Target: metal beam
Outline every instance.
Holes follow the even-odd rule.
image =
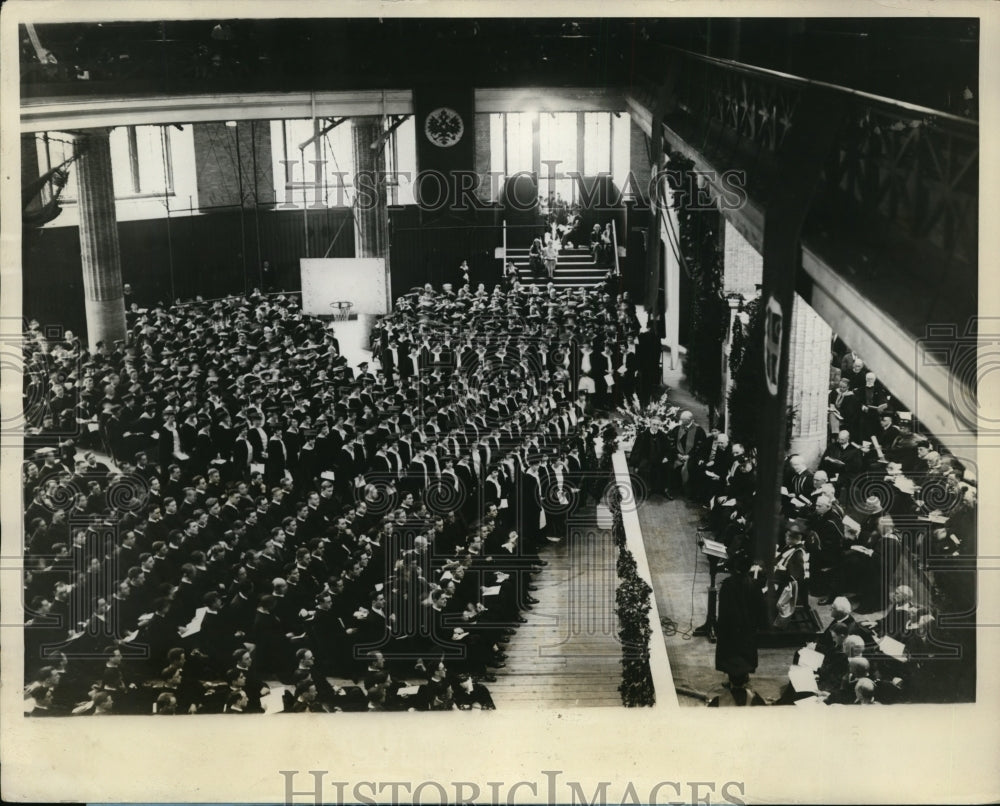
[[[124,125],[148,125],[258,119],[300,119],[313,117],[351,117],[375,115],[404,115],[413,113],[412,91],[392,90],[273,93],[244,93],[161,97],[51,98],[24,100],[21,106],[21,133]],[[475,90],[476,113],[539,111],[544,112],[577,111],[627,111],[624,96],[616,89],[539,87],[535,88],[496,88]]]
[[[21,133],[127,125],[148,125],[243,120],[303,119],[313,117],[350,117],[389,114],[413,114],[411,90],[388,90],[384,91],[354,91],[178,96],[168,97],[30,100],[21,105]]]
[[[475,112],[480,113],[553,112],[626,111],[625,98],[620,90],[608,88],[527,87],[523,88],[488,88],[475,90]]]

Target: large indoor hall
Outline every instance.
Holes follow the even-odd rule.
[[[978,440],[989,384],[978,374],[979,32],[977,19],[367,18],[40,22],[19,24],[21,232],[20,288],[22,399],[21,513],[4,512],[5,536],[21,532],[25,716],[42,717],[394,712],[794,706],[820,719],[847,706],[976,702]]]

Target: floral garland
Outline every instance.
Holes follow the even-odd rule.
[[[609,495],[608,505],[612,515],[612,537],[619,551],[617,565],[619,583],[616,593],[616,608],[620,626],[619,635],[622,646],[622,679],[619,689],[624,707],[647,707],[655,704],[655,694],[649,662],[649,645],[652,634],[649,619],[652,589],[638,574],[635,558],[626,546],[625,533],[621,509],[621,493],[617,485],[612,485]]]

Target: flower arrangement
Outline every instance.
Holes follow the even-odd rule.
[[[608,495],[608,505],[612,515],[612,537],[619,551],[617,566],[619,584],[616,593],[616,609],[620,626],[619,635],[622,646],[622,679],[619,689],[624,707],[640,707],[655,705],[655,694],[649,662],[649,644],[652,633],[649,621],[652,589],[638,574],[635,558],[626,546],[624,528],[621,510],[621,493],[617,485],[613,485]]]
[[[618,423],[621,447],[627,451],[631,450],[639,430],[648,429],[651,422],[655,420],[663,427],[670,429],[677,422],[680,406],[671,405],[669,398],[669,390],[666,390],[658,400],[652,401],[644,408],[640,405],[638,398],[634,395],[627,405],[619,406],[612,415]]]

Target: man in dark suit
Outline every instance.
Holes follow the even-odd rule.
[[[667,483],[668,491],[682,492],[688,489],[692,467],[691,463],[692,457],[696,457],[707,437],[703,428],[694,422],[694,414],[688,410],[680,412],[678,425],[671,434],[671,451],[672,455],[671,470],[668,476]]]

